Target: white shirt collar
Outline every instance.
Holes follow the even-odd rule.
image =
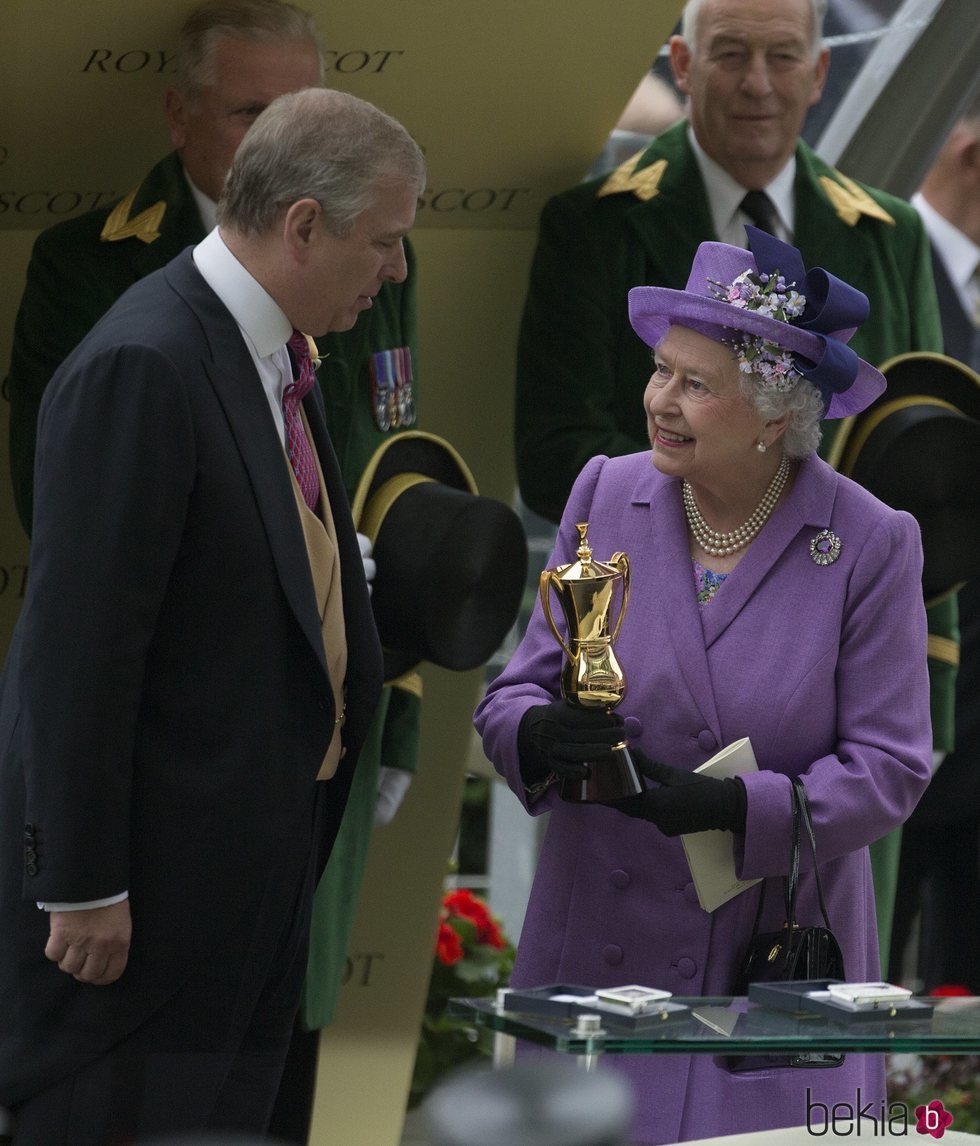
[[[264,358],[282,349],[292,332],[292,326],[279,306],[262,286],[238,260],[224,242],[219,228],[215,228],[194,248],[193,259],[202,276],[227,308],[259,358]]]
[[[980,262],[980,247],[931,206],[919,191],[912,196],[911,202],[921,216],[930,242],[935,249],[958,293],[966,299],[971,290],[971,279]]]
[[[744,228],[746,219],[738,207],[747,190],[704,151],[688,124],[688,137],[700,169],[716,234],[720,241],[745,248],[747,244]],[[795,225],[795,211],[794,188],[796,164],[794,154],[780,172],[764,189],[774,204],[781,224],[785,231],[779,238],[792,241]]]
[[[280,441],[285,442],[284,420],[281,406],[283,389],[292,379],[292,371],[285,344],[292,332],[292,326],[279,306],[227,247],[218,228],[214,228],[193,250],[193,259],[202,276],[231,314],[239,328],[265,394]]]

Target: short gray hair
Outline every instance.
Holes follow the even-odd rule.
[[[349,234],[357,217],[370,205],[381,184],[413,185],[419,195],[425,187],[426,169],[422,151],[401,124],[371,104],[342,91],[310,88],[276,98],[257,118],[237,150],[218,205],[218,222],[244,234],[268,233],[286,208],[302,199],[315,199],[321,206],[327,227],[340,238]]]
[[[738,371],[740,391],[761,417],[767,420],[789,417],[781,442],[784,453],[790,458],[801,459],[816,451],[821,439],[821,422],[824,411],[822,398],[817,388],[802,377],[794,388],[785,392],[763,389],[757,374]]]
[[[693,54],[696,50],[699,18],[705,5],[710,0],[687,0],[681,16],[681,35]],[[814,59],[818,56],[823,42],[823,26],[829,0],[809,0],[812,16],[812,37],[811,48]]]
[[[176,53],[176,87],[191,101],[202,89],[214,85],[214,54],[218,43],[226,39],[242,39],[260,42],[304,42],[313,46],[320,62],[321,79],[325,65],[323,46],[312,15],[283,0],[207,0],[191,12],[178,33]]]

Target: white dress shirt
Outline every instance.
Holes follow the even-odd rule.
[[[738,208],[748,189],[740,184],[703,150],[694,135],[693,129],[688,126],[688,137],[700,169],[716,234],[721,242],[744,248],[748,246],[744,226],[753,221]],[[795,154],[772,181],[763,189],[770,198],[779,217],[777,238],[789,242],[793,241],[795,226],[795,203],[794,198]]]

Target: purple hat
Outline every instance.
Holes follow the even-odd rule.
[[[807,272],[797,249],[752,226],[746,227],[751,250],[715,242],[704,242],[699,246],[685,290],[640,286],[629,290],[629,317],[634,330],[650,347],[656,347],[672,325],[684,326],[731,347],[743,372],[755,374],[764,389],[783,391],[793,388],[801,376],[814,385],[823,397],[824,417],[834,419],[861,412],[886,389],[884,375],[859,357],[846,343],[869,314],[867,296],[821,268]]]

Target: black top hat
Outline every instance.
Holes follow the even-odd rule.
[[[894,357],[880,367],[887,380],[886,393],[863,413],[844,422],[835,441],[831,460],[839,459],[839,469],[892,507],[908,511],[917,519],[921,529],[924,555],[923,588],[927,601],[942,595],[980,574],[980,546],[976,545],[980,524],[980,377],[965,364],[944,355],[919,351]]]
[[[518,514],[499,501],[479,495],[472,474],[455,449],[440,437],[420,431],[405,431],[386,440],[372,456],[355,492],[352,508],[356,528],[372,540],[377,570],[372,589],[372,607],[383,647],[386,682],[403,675],[424,660],[457,672],[485,663],[500,646],[517,616],[527,573],[527,543]]]

